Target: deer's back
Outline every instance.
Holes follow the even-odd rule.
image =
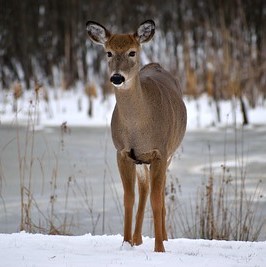
[[[161,143],[167,147],[168,153],[173,153],[181,142],[185,133],[187,117],[186,116],[186,109],[182,97],[182,92],[178,82],[169,72],[165,70],[157,63],[152,63],[143,67],[140,71],[140,79],[143,92],[147,100],[147,104],[151,111],[152,121],[151,119],[150,124],[153,129],[153,137],[158,140],[157,144]]]
[[[148,87],[151,88],[155,88],[155,90],[159,90],[164,96],[169,91],[170,91],[170,95],[172,90],[176,93],[178,97],[182,98],[182,92],[179,84],[177,80],[167,71],[163,68],[157,63],[152,63],[145,65],[140,71],[140,77],[142,86]],[[173,97],[177,97],[176,96],[173,92]]]

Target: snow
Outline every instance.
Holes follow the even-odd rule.
[[[10,234],[0,234],[0,267],[29,266],[125,266],[194,266],[213,266],[217,267],[221,266],[262,267],[266,266],[266,242],[217,241],[178,239],[171,239],[165,243],[166,253],[153,253],[154,239],[145,236],[143,245],[136,247],[122,246],[123,237],[119,235],[113,236],[93,236],[89,234],[81,236],[52,236],[37,234],[29,234],[22,232]],[[111,95],[105,102],[100,95],[94,101],[93,112],[94,116],[90,119],[87,114],[88,100],[84,93],[81,85],[77,89],[69,91],[57,90],[48,90],[49,102],[45,102],[42,96],[43,92],[40,92],[39,101],[35,102],[34,91],[25,92],[22,98],[18,100],[18,113],[12,112],[13,96],[11,92],[0,92],[0,124],[14,125],[17,123],[26,125],[29,120],[29,113],[31,120],[34,114],[36,127],[59,126],[66,121],[69,127],[80,126],[86,127],[93,126],[109,126],[113,108],[115,104],[115,98]],[[221,122],[217,123],[215,103],[204,95],[195,101],[185,98],[188,114],[188,130],[202,129],[227,126],[240,125],[242,119],[238,100],[220,102],[221,116]],[[255,109],[248,109],[248,115],[252,126],[266,125],[266,113],[265,102]]]
[[[12,93],[8,92],[2,96],[0,94],[0,123],[14,125],[18,120],[18,123],[23,125],[28,123],[29,113],[30,112],[32,118],[34,113],[36,115],[36,125],[39,127],[50,127],[59,126],[66,121],[69,126],[75,127],[78,126],[82,127],[95,126],[107,126],[110,122],[113,108],[115,104],[115,100],[114,97],[110,97],[104,102],[101,96],[93,100],[93,117],[90,118],[87,113],[89,100],[83,92],[82,87],[77,90],[64,91],[60,89],[56,90],[48,89],[49,99],[49,103],[45,102],[43,98],[43,91],[40,92],[39,100],[36,106],[35,93],[31,91],[24,93],[22,98],[18,100],[17,114],[12,111],[13,101]]]
[[[142,266],[176,266],[180,267],[184,266],[211,267],[229,266],[236,267],[261,267],[266,266],[266,242],[254,242],[218,241],[179,239],[173,239],[165,242],[166,253],[153,253],[154,239],[146,237],[143,239],[144,243],[137,247],[124,247],[122,244],[123,237],[119,235],[111,236],[93,236],[89,234],[81,236],[52,236],[37,234],[29,234],[22,232],[11,234],[0,234],[0,266],[7,267],[22,266],[40,266],[38,267],[61,266],[91,266],[95,267],[102,266],[125,266],[129,267]]]
[[[112,113],[115,103],[115,98],[113,94],[104,101],[101,95],[93,100],[93,117],[90,118],[87,114],[89,100],[80,84],[75,90],[66,91],[59,89],[48,90],[49,102],[45,102],[42,96],[43,92],[41,90],[37,107],[35,105],[35,94],[31,91],[25,92],[22,98],[18,100],[18,111],[16,115],[12,110],[13,94],[4,92],[0,93],[0,124],[15,124],[16,120],[21,124],[27,124],[29,112],[37,114],[36,124],[40,127],[55,126],[60,126],[63,122],[67,122],[68,126],[73,127],[77,126],[81,127],[96,126],[109,126],[110,124]],[[230,101],[221,101],[218,103],[221,113],[221,121],[217,123],[217,118],[216,105],[213,100],[206,95],[203,95],[196,100],[185,97],[184,99],[187,108],[188,120],[187,130],[192,130],[239,125],[242,125],[242,116],[238,99],[234,99]],[[247,103],[248,111],[248,116],[251,126],[262,125],[266,125],[266,102],[262,100],[256,108],[251,109]]]

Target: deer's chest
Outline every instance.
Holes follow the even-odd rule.
[[[134,123],[133,121],[127,125],[123,124],[120,122],[112,122],[112,135],[114,144],[117,150],[120,151],[124,150],[129,151],[133,149],[136,156],[150,151],[156,147],[154,143],[154,139],[150,125],[142,125],[138,123]]]

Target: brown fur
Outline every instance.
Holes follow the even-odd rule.
[[[141,231],[145,206],[150,183],[150,198],[153,211],[155,235],[155,252],[161,252],[165,251],[163,243],[167,238],[165,223],[165,208],[164,193],[167,168],[173,154],[182,141],[186,127],[186,109],[182,99],[182,93],[179,84],[171,74],[163,69],[159,64],[148,64],[139,71],[139,58],[140,42],[150,41],[154,32],[154,22],[147,21],[142,24],[134,35],[125,35],[111,34],[103,27],[92,22],[87,22],[89,34],[92,40],[106,40],[103,44],[106,50],[113,52],[112,57],[108,58],[108,62],[110,74],[121,73],[125,76],[125,82],[119,87],[114,87],[117,102],[113,114],[111,125],[113,142],[117,150],[117,161],[124,190],[124,205],[125,209],[124,232],[124,241],[137,245],[142,243]],[[139,203],[134,234],[132,236],[132,216],[135,197],[136,164],[149,164],[150,168],[145,167],[145,174],[142,178],[138,174],[139,194]],[[137,52],[136,57],[129,57],[128,53],[132,49]],[[102,29],[100,37],[96,36],[94,27]]]
[[[135,48],[137,46],[138,48],[139,44],[138,43],[133,36],[134,35],[125,34],[121,34],[119,35],[112,35],[105,45],[106,48],[115,48],[115,51],[120,52],[125,52],[131,48]]]

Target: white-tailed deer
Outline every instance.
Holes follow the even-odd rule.
[[[151,20],[147,20],[141,24],[134,34],[111,34],[104,26],[89,20],[86,25],[90,39],[95,42],[104,46],[106,52],[110,76],[110,81],[114,87],[116,103],[112,118],[111,126],[113,142],[117,150],[117,162],[124,189],[124,242],[128,242],[132,245],[139,245],[143,242],[141,232],[147,195],[149,190],[149,183],[151,188],[150,199],[153,212],[155,235],[155,252],[165,252],[163,242],[167,237],[165,222],[165,206],[164,195],[166,175],[166,171],[173,154],[183,139],[186,127],[186,108],[182,99],[182,94],[179,84],[173,76],[158,64],[152,63],[145,66],[140,70],[140,56],[141,44],[147,42],[153,37],[155,30],[155,23]],[[135,230],[132,237],[132,216],[135,197],[136,164],[144,164],[146,173],[145,177],[138,175],[139,199]],[[150,165],[149,170],[145,165]]]

